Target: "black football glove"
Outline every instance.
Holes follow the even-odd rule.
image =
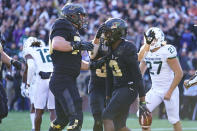
[[[97,31],[96,35],[96,39],[97,37],[98,39],[102,36],[101,35],[103,32],[105,25],[106,24],[102,24]]]
[[[94,70],[102,67],[106,62],[108,60],[108,56],[105,56],[101,58],[101,59],[93,61],[90,62],[89,66],[91,70]]]
[[[154,31],[150,30],[150,31],[147,37],[146,33],[144,33],[144,38],[145,36],[146,43],[150,45],[154,39],[155,38],[155,34]]]
[[[83,50],[92,51],[94,47],[94,44],[93,46],[92,42],[78,41],[76,42],[71,42],[71,46],[73,47],[73,50]]]
[[[22,65],[21,62],[20,62],[16,60],[12,59],[10,62],[12,66],[13,65],[16,69],[20,70]]]
[[[149,115],[151,113],[148,109],[146,105],[146,102],[140,102],[139,109],[139,113],[140,117],[142,115],[145,117]]]

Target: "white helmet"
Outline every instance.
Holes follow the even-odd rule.
[[[162,30],[160,28],[156,27],[152,27],[147,30],[146,35],[148,35],[151,30],[155,33],[155,38],[156,41],[153,46],[151,43],[150,47],[150,50],[152,50],[156,48],[161,47],[161,46],[164,41],[164,34]]]
[[[45,44],[42,40],[38,39],[35,37],[30,37],[24,42],[23,49],[25,49],[33,46],[33,44],[32,46],[33,42],[40,42],[40,47],[44,47],[45,45]]]

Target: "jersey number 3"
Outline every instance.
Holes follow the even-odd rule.
[[[112,69],[113,75],[113,76],[117,76],[121,77],[122,75],[121,69],[119,67],[117,61],[113,60],[110,60],[109,65]]]
[[[43,63],[49,62],[53,62],[52,61],[50,54],[48,53],[49,49],[36,49],[38,50],[35,50],[39,52]]]

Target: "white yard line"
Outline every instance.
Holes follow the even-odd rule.
[[[173,131],[173,128],[151,128],[152,131]],[[197,131],[197,127],[195,128],[181,128],[185,131],[195,131],[193,130]],[[141,129],[139,128],[135,129],[132,129],[132,131],[141,131]],[[92,129],[82,129],[82,131],[92,131]],[[22,130],[25,131],[31,131],[29,130]],[[47,130],[42,130],[45,131],[49,131]],[[67,131],[65,130],[64,130],[62,131]],[[1,131],[1,130],[0,129],[0,131]],[[21,130],[20,129],[20,131],[21,131]]]

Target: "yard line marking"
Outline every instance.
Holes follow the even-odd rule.
[[[173,131],[173,128],[151,128],[151,130],[156,131]],[[194,131],[195,130],[196,131],[197,129],[197,127],[193,127],[195,128],[181,128],[184,130],[190,131]],[[141,131],[141,128],[132,128],[132,131]],[[92,131],[92,129],[82,129],[82,131]],[[28,130],[22,130],[25,131],[30,131]],[[49,131],[47,130],[42,130],[45,131]],[[67,130],[62,130],[65,131]],[[21,130],[20,129],[20,131],[21,131]]]

